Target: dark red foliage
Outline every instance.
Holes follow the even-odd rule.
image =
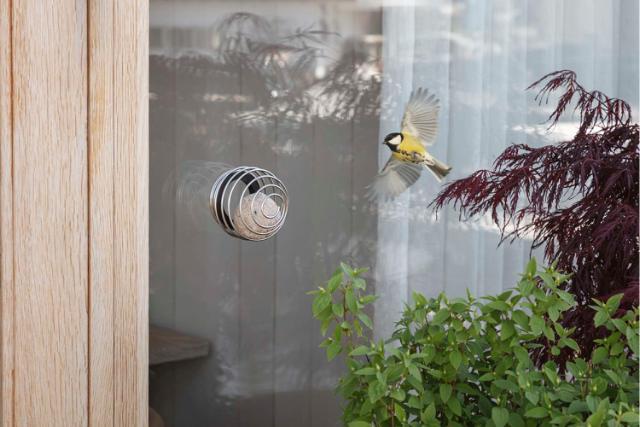
[[[573,273],[568,288],[582,305],[590,303],[591,299],[626,291],[624,303],[638,304],[638,148],[639,126],[631,121],[631,110],[627,102],[609,97],[598,91],[588,91],[578,83],[574,71],[563,70],[548,74],[531,85],[529,89],[541,87],[536,99],[541,103],[547,103],[551,93],[559,92],[558,103],[548,119],[551,129],[572,104],[581,119],[579,129],[572,140],[536,148],[521,144],[509,146],[496,160],[491,170],[480,170],[466,178],[455,181],[446,186],[432,203],[437,211],[450,202],[459,210],[461,218],[489,213],[502,232],[502,240],[533,235],[533,247],[543,247],[547,262],[557,261],[558,269]]]

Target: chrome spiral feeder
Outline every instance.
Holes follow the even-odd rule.
[[[255,241],[265,240],[275,235],[283,226],[288,210],[288,193],[282,181],[269,171],[257,167],[241,166],[226,171],[217,178],[212,187],[209,198],[209,205],[213,218],[223,229],[227,234],[244,240]]]

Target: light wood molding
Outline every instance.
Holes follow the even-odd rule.
[[[13,314],[14,290],[13,281],[13,220],[12,171],[12,102],[11,63],[10,0],[0,0],[0,323],[0,394],[0,427],[10,427],[13,423]]]
[[[109,1],[90,0],[88,4],[89,22],[88,44],[89,72],[89,210],[89,245],[89,321],[91,331],[89,353],[89,426],[113,426],[114,412],[114,305],[115,240],[114,207],[114,100],[116,89],[114,84],[113,17],[113,3]]]
[[[11,6],[13,142],[12,146],[13,230],[14,319],[13,324],[14,369],[13,400],[15,426],[59,425],[79,426],[87,424],[88,320],[87,311],[88,281],[87,254],[87,101],[86,12],[82,3],[72,0],[51,1],[13,0]]]
[[[148,0],[0,0],[0,373],[0,426],[147,426],[148,324],[148,47]]]
[[[148,425],[148,241],[148,176],[148,2],[144,0],[131,1],[111,0],[114,5],[114,78],[116,94],[114,98],[114,232],[115,263],[114,276],[114,371],[115,415],[114,425],[122,427]]]

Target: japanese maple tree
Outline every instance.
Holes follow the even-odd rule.
[[[454,204],[463,219],[488,213],[500,229],[503,242],[518,237],[533,236],[533,248],[542,247],[548,262],[556,262],[558,269],[572,273],[566,287],[583,306],[590,304],[592,298],[604,299],[614,293],[625,292],[621,309],[638,303],[638,148],[639,126],[632,121],[630,105],[623,100],[612,98],[597,90],[589,91],[579,84],[573,71],[563,70],[551,73],[532,84],[528,89],[539,88],[536,100],[541,104],[548,103],[551,95],[558,94],[557,103],[548,120],[551,129],[571,107],[580,119],[579,127],[573,139],[536,148],[523,144],[510,145],[495,161],[490,170],[480,170],[467,177],[448,184],[431,204],[437,210],[448,204]],[[583,311],[578,309],[566,314],[565,322],[576,327],[588,349],[594,331],[584,329]]]

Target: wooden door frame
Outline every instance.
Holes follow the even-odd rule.
[[[148,0],[0,0],[0,426],[147,426],[148,383]]]

